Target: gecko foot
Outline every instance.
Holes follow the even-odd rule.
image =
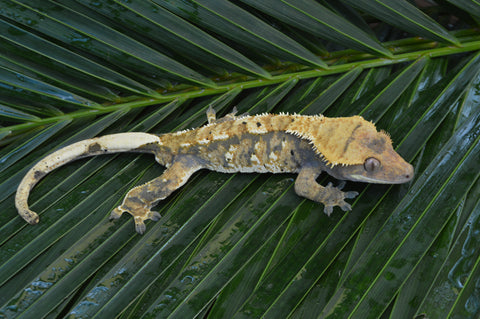
[[[210,105],[206,112],[207,118],[209,124],[217,122],[216,121],[216,113],[212,106]]]
[[[329,216],[333,211],[333,207],[338,206],[344,211],[351,211],[351,205],[343,200],[349,198],[355,198],[359,193],[355,191],[351,191],[345,192],[341,191],[345,185],[345,181],[343,181],[337,186],[339,187],[334,187],[331,182],[324,188],[326,193],[325,200],[321,202],[325,205],[324,209],[324,213]]]
[[[214,123],[220,123],[237,119],[238,116],[236,116],[237,112],[238,112],[236,106],[234,106],[231,112],[227,114],[223,117],[219,119],[216,118],[216,113],[212,106],[210,105],[206,112],[207,117],[208,121],[209,124]],[[242,116],[249,115],[245,113],[245,114],[240,115]]]
[[[231,112],[226,115],[225,117],[228,117],[235,118],[236,115],[238,111],[236,107],[237,106],[234,106]]]
[[[150,209],[146,208],[142,208],[140,209],[136,208],[133,212],[127,209],[120,205],[112,211],[110,215],[110,219],[118,219],[125,211],[133,216],[135,223],[135,228],[138,234],[142,234],[145,232],[146,228],[144,221],[150,219],[154,221],[158,221],[161,217],[159,213],[155,211],[151,211]]]

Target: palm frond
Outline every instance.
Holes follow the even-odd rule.
[[[376,318],[381,317],[402,318],[425,314],[431,318],[475,317],[479,311],[477,282],[480,269],[477,236],[479,224],[480,122],[478,96],[480,56],[479,9],[477,1],[452,1],[421,8],[408,1],[220,1],[200,0],[184,1],[54,1],[0,0],[0,211],[0,318],[28,317],[219,318]],[[350,213],[335,212],[330,218],[322,213],[323,206],[295,195],[292,175],[197,173],[184,187],[158,205],[162,220],[147,224],[147,233],[137,236],[129,217],[109,222],[108,215],[130,188],[155,178],[163,172],[150,156],[134,154],[103,156],[80,160],[62,167],[45,177],[33,190],[29,202],[42,220],[34,227],[23,223],[14,206],[15,189],[26,171],[42,157],[65,145],[98,135],[129,131],[164,133],[203,125],[210,105],[222,116],[236,106],[239,113],[283,112],[337,116],[361,115],[390,133],[398,152],[417,168],[414,182],[391,186],[350,183],[347,187],[360,193]]]

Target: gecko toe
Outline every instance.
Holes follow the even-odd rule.
[[[337,189],[341,190],[345,187],[346,183],[346,181],[341,181],[337,187]]]
[[[208,123],[211,124],[216,122],[216,113],[212,106],[210,105],[206,112]]]
[[[354,191],[347,191],[349,192],[345,192],[344,195],[345,198],[355,198],[358,194],[358,192]]]
[[[120,205],[113,210],[112,211],[110,215],[109,219],[119,219],[121,216],[125,211],[125,209],[124,211]]]
[[[136,232],[142,235],[145,233],[146,229],[146,227],[143,221],[143,220],[135,218],[135,228]]]
[[[330,216],[332,214],[333,210],[333,206],[327,205],[325,205],[324,209],[324,213],[328,216]]]
[[[159,212],[154,211],[150,211],[149,218],[153,221],[157,221],[161,218],[161,214],[157,213]]]
[[[342,210],[346,212],[352,210],[351,205],[348,203],[344,202],[340,205],[339,206]]]

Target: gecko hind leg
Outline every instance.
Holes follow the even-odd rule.
[[[321,172],[321,168],[314,166],[304,166],[301,170],[295,182],[295,190],[297,194],[304,197],[324,204],[324,213],[329,216],[333,211],[333,207],[338,206],[344,211],[348,211],[351,210],[351,205],[343,200],[349,198],[355,198],[359,193],[354,191],[343,192],[342,190],[346,181],[342,181],[336,188],[330,183],[325,187],[320,185],[315,181]]]
[[[118,219],[125,211],[134,217],[136,231],[140,234],[144,233],[146,229],[144,221],[149,219],[156,221],[161,217],[159,213],[151,210],[159,201],[164,199],[177,189],[184,185],[193,173],[203,168],[195,157],[189,156],[182,156],[174,159],[172,165],[168,167],[162,175],[142,185],[136,187],[130,190],[125,197],[122,204],[113,210],[110,216],[111,219]]]

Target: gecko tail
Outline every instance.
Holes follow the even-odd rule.
[[[77,159],[102,154],[107,154],[111,153],[139,151],[138,149],[143,146],[150,143],[158,143],[159,139],[158,135],[136,132],[123,133],[107,135],[95,138],[83,140],[60,149],[42,159],[29,170],[22,180],[17,189],[15,200],[15,205],[20,216],[26,221],[31,224],[37,224],[39,221],[39,215],[29,209],[28,203],[28,199],[30,192],[37,183],[46,175],[51,171],[61,166]]]

